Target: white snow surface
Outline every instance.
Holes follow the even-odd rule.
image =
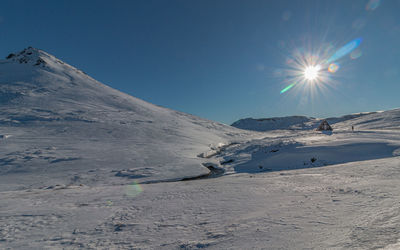
[[[290,249],[399,249],[400,235],[400,109],[351,115],[327,120],[335,130],[324,133],[312,130],[321,120],[316,118],[292,117],[263,121],[263,129],[254,129],[253,125],[244,128],[263,131],[259,132],[239,129],[154,105],[122,93],[98,82],[71,66],[40,50],[29,48],[0,63],[0,249]]]

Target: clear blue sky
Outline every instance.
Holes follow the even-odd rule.
[[[194,1],[151,0],[133,1],[83,1],[65,0],[33,1],[4,0],[0,2],[0,55],[6,56],[11,52],[17,52],[28,46],[39,48],[82,70],[103,83],[149,102],[225,123],[231,123],[239,118],[299,115],[326,117],[356,112],[381,110],[400,107],[400,1],[390,0],[375,1],[368,5],[369,0],[335,1],[331,0],[245,1],[226,0]],[[354,61],[347,55],[341,59],[341,67],[332,77],[333,86],[326,84],[326,90],[318,92],[311,98],[309,94],[293,89],[283,94],[279,93],[287,84],[287,62],[294,50],[315,51],[329,45],[338,48],[360,36],[364,40],[357,49],[363,54]]]

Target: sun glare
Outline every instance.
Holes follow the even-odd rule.
[[[286,87],[279,92],[282,94],[292,89],[302,90],[304,91],[311,90],[307,92],[314,96],[317,92],[321,93],[327,90],[327,86],[332,87],[335,83],[335,75],[341,67],[341,61],[346,60],[346,55],[350,54],[350,59],[354,59],[359,58],[362,54],[360,49],[356,50],[362,42],[363,38],[357,38],[337,49],[331,44],[322,44],[321,46],[307,52],[301,47],[293,50],[289,55],[286,61],[287,67],[282,74],[276,71],[283,76]]]
[[[304,73],[304,77],[305,79],[310,81],[314,80],[318,77],[320,69],[321,69],[320,65],[317,65],[313,66],[309,66],[305,68]]]

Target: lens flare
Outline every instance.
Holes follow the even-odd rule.
[[[358,38],[354,40],[345,45],[338,50],[327,60],[327,64],[329,64],[335,61],[336,61],[349,53],[350,53],[360,45],[362,41],[362,38]]]
[[[362,56],[362,54],[361,50],[355,50],[351,52],[350,57],[352,59],[356,59]]]
[[[328,68],[328,71],[331,73],[335,73],[340,67],[338,63],[331,63]]]
[[[131,197],[135,197],[141,193],[142,191],[143,193],[143,189],[141,185],[135,181],[136,182],[134,182],[126,187],[125,191],[126,195],[127,195]]]
[[[309,46],[308,51],[303,47],[299,47],[293,50],[286,59],[287,68],[274,74],[275,77],[283,78],[286,87],[281,90],[279,94],[283,94],[292,89],[302,92],[303,96],[307,96],[311,98],[311,100],[319,94],[326,92],[335,87],[338,83],[335,79],[334,73],[338,72],[341,67],[339,63],[339,59],[344,59],[343,57],[350,54],[350,58],[355,59],[361,56],[361,50],[356,48],[362,43],[362,38],[356,38],[338,49],[337,49],[330,43],[323,43],[316,47]]]
[[[367,3],[366,8],[366,10],[375,10],[378,6],[379,8],[379,6],[381,2],[381,0],[371,0]]]
[[[280,94],[282,94],[289,90],[290,89],[296,84],[294,83],[293,83],[289,85],[282,90],[281,89]]]

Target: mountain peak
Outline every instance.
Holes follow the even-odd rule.
[[[39,67],[44,70],[59,74],[63,72],[74,72],[89,78],[86,73],[66,63],[52,55],[42,50],[33,47],[29,47],[19,52],[10,54],[6,57],[6,61],[19,64],[26,65],[30,65],[35,67]]]
[[[52,57],[50,55],[43,51],[32,47],[29,47],[17,53],[12,53],[7,56],[6,59],[9,60],[23,64],[28,64],[36,66],[43,66],[47,65],[46,58]]]

